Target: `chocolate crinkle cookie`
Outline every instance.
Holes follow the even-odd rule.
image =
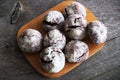
[[[21,50],[28,53],[32,53],[39,52],[41,50],[42,46],[42,36],[40,32],[34,29],[28,29],[26,30],[19,36],[17,42],[18,40],[18,44]]]
[[[72,14],[74,15],[71,15],[66,19],[65,24],[65,31],[67,34],[71,39],[76,39],[83,40],[81,39],[85,38],[86,34],[86,30],[87,22],[82,16],[77,14]]]
[[[75,1],[73,2],[67,6],[63,12],[63,13],[65,16],[66,17],[70,16],[68,15],[77,14],[82,15],[85,19],[86,15],[86,10],[84,6],[78,2]]]
[[[66,43],[66,39],[64,35],[65,34],[62,34],[59,30],[55,29],[50,31],[44,36],[44,42],[43,40],[44,47],[52,46],[56,47],[60,49],[63,49]]]
[[[48,12],[48,14],[44,17],[43,22],[43,28],[47,31],[49,31],[55,29],[59,29],[59,30],[63,29],[64,19],[64,17],[61,12],[57,11],[52,11]]]
[[[65,57],[63,52],[59,49],[52,46],[50,47],[48,47],[43,50],[40,54],[40,58],[41,66],[46,72],[51,73],[56,73],[60,71],[64,68],[65,62]]]
[[[81,41],[75,40],[71,40],[73,41],[68,42],[66,46],[65,47],[65,51],[64,49],[65,53],[65,56],[68,62],[82,62],[88,58],[89,53],[89,49],[86,43],[85,43]]]
[[[97,20],[92,22],[88,25],[87,29],[88,33],[88,34],[90,38],[93,43],[98,43],[96,44],[104,43],[106,41],[107,37],[107,27],[105,27],[105,25],[101,22]]]

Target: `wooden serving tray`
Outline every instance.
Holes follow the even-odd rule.
[[[64,69],[57,73],[51,73],[53,74],[45,72],[41,67],[40,64],[39,58],[39,54],[37,53],[29,54],[22,52],[25,57],[28,61],[33,67],[34,68],[41,74],[49,78],[56,78],[61,76],[69,72],[76,67],[82,63],[70,63],[66,61]],[[44,37],[45,33],[45,32],[42,27],[42,20],[45,15],[50,11],[53,10],[57,10],[62,12],[65,7],[69,4],[73,2],[74,1],[65,1],[61,3],[60,3],[52,8],[44,12],[44,13],[30,21],[23,26],[21,28],[18,32],[17,37],[18,38],[21,33],[25,30],[29,28],[31,28],[39,30],[42,34]],[[82,41],[86,42],[88,44],[90,52],[89,54],[89,58],[101,49],[104,45],[105,44],[94,44],[87,38]],[[95,18],[94,14],[91,13],[90,10],[89,11],[86,7],[87,12],[87,16],[86,19],[88,22],[88,23],[94,20],[96,20],[96,16]]]

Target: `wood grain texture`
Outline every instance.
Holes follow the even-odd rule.
[[[50,1],[44,0],[19,0],[23,5],[24,9],[22,16],[19,21],[15,24],[14,25],[10,24],[10,20],[11,10],[13,7],[15,2],[18,1],[18,0],[0,0],[0,80],[120,80],[120,76],[119,78],[120,72],[120,67],[119,69],[120,63],[120,14],[119,16],[120,10],[120,0],[76,0],[83,4],[88,8],[89,8],[92,13],[94,13],[95,16],[105,24],[108,29],[108,37],[104,47],[98,52],[90,58],[84,62],[79,66],[74,69],[65,75],[59,78],[53,79],[51,79],[44,77],[41,75],[32,67],[31,66],[20,51],[20,50],[18,47],[16,39],[16,34],[21,26],[23,25],[34,18],[38,16],[47,10],[54,6],[63,1],[64,0],[48,0]]]
[[[45,76],[49,78],[56,78],[61,76],[67,73],[82,63],[72,63],[66,62],[65,66],[63,70],[57,73],[51,74],[44,71],[40,66],[39,58],[39,54],[34,54],[30,55],[32,54],[23,53],[26,58],[31,65],[40,73]],[[25,30],[29,28],[31,28],[39,30],[42,34],[43,35],[45,35],[45,32],[42,28],[42,20],[44,16],[49,12],[47,11],[56,10],[60,11],[62,12],[65,7],[72,2],[74,1],[65,1],[61,3],[60,3],[54,7],[48,10],[39,16],[35,18],[34,19],[27,23],[23,26],[22,27],[18,32],[17,37],[18,38],[21,33]],[[97,45],[99,44],[94,44],[87,38],[86,38],[82,41],[84,41],[88,44],[90,52],[89,57],[90,57],[96,53],[98,51],[105,45],[103,44],[101,44]],[[87,14],[86,21],[87,19],[88,23],[92,21],[98,19],[90,12],[91,11],[86,8]]]

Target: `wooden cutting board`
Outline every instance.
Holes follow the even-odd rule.
[[[82,63],[70,63],[66,61],[64,69],[57,73],[48,73],[43,70],[40,65],[39,57],[39,53],[28,54],[24,52],[22,52],[25,57],[32,66],[34,68],[41,74],[44,76],[48,77],[49,78],[56,78],[61,76],[69,72],[73,69],[81,64]],[[65,1],[61,3],[60,3],[52,8],[46,11],[42,14],[30,21],[21,27],[19,31],[18,30],[17,39],[21,33],[25,30],[29,28],[31,28],[39,30],[42,34],[44,37],[45,33],[45,32],[42,27],[42,20],[45,15],[50,11],[53,10],[57,10],[62,12],[67,5],[73,2],[74,1]],[[89,58],[101,49],[104,45],[105,44],[94,44],[89,40],[90,39],[86,37],[83,41],[87,43],[89,47],[90,52],[89,54]],[[90,12],[91,11],[86,8],[87,14],[86,21],[87,19],[88,23],[92,21],[97,19],[94,15],[94,14]]]

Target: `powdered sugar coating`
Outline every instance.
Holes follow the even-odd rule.
[[[18,41],[18,44],[21,50],[28,53],[32,53],[39,52],[41,50],[42,46],[42,36],[40,32],[34,29],[28,29],[24,31],[19,37],[17,41]]]
[[[76,14],[72,14],[74,15],[71,15],[66,19],[65,24],[65,30],[68,35],[71,39],[80,39],[80,40],[84,38],[85,38],[86,34],[86,29],[85,29],[87,25],[87,21],[80,15]]]
[[[60,71],[64,68],[65,62],[65,57],[62,51],[59,49],[52,46],[47,48],[46,48],[42,51],[40,55],[41,67],[46,71],[49,73],[56,73]]]
[[[59,30],[55,29],[50,31],[44,36],[44,47],[52,46],[56,47],[60,49],[63,49],[66,43],[66,39],[64,35],[65,34],[62,34]]]
[[[68,42],[66,46],[65,47],[65,53],[66,59],[70,62],[81,62],[87,59],[88,58],[89,50],[87,44],[81,41],[75,40],[71,40],[73,41]]]
[[[43,28],[47,31],[49,31],[55,29],[62,29],[64,22],[64,18],[61,12],[57,11],[52,11],[48,12],[48,14],[44,17],[43,24]]]
[[[101,22],[97,20],[92,22],[91,22],[88,27],[88,32],[89,36],[93,43],[98,43],[96,44],[104,43],[106,41],[107,37],[107,27],[105,27],[105,25]]]
[[[85,19],[86,15],[86,10],[84,6],[78,2],[75,1],[73,2],[66,7],[63,13],[65,14],[65,17],[68,17],[69,15],[76,14],[82,15]]]

